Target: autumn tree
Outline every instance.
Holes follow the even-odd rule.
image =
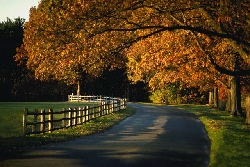
[[[87,75],[94,77],[99,76],[107,68],[112,69],[116,67],[120,67],[123,63],[121,55],[118,53],[112,53],[107,56],[107,53],[100,43],[105,43],[105,38],[99,37],[89,42],[88,36],[90,31],[92,30],[92,27],[88,27],[86,18],[84,19],[89,5],[79,1],[64,0],[66,1],[42,0],[36,9],[35,7],[30,9],[30,20],[25,24],[24,39],[24,45],[27,52],[27,67],[34,71],[36,78],[43,80],[60,80],[70,84],[78,84],[78,95],[79,93],[79,81]],[[106,43],[111,48],[112,44]],[[104,23],[96,23],[100,25]]]
[[[28,67],[35,71],[36,77],[42,79],[57,79],[69,82],[75,82],[79,72],[97,76],[105,69],[119,67],[128,59],[128,68],[132,69],[131,79],[147,81],[152,86],[166,83],[170,81],[181,80],[189,84],[208,86],[214,85],[223,78],[222,73],[233,77],[237,99],[239,99],[239,76],[249,75],[249,19],[249,0],[240,1],[222,0],[213,1],[201,0],[162,1],[158,0],[118,0],[114,1],[108,0],[77,0],[73,1],[67,0],[42,0],[38,7],[31,9],[30,21],[25,26],[25,35],[24,39],[25,47],[28,52]],[[247,65],[244,69],[240,67],[239,58]],[[231,112],[241,112],[235,106]],[[142,66],[144,60],[146,65]]]
[[[137,45],[138,41],[141,42],[135,50],[135,59],[131,59],[137,66],[139,70],[133,68],[132,73],[137,73],[140,79],[145,80],[159,79],[154,82],[160,84],[166,78],[172,80],[171,75],[176,79],[180,77],[180,73],[189,70],[183,70],[178,66],[174,66],[174,72],[169,73],[164,68],[173,67],[163,61],[165,55],[173,64],[174,58],[185,61],[185,54],[187,57],[187,64],[193,69],[189,71],[189,75],[196,72],[193,67],[201,66],[208,61],[217,72],[228,75],[233,77],[231,85],[231,97],[237,99],[232,99],[233,104],[231,110],[232,114],[242,113],[240,107],[240,91],[239,77],[245,75],[249,75],[249,66],[245,69],[240,68],[239,57],[243,59],[245,63],[249,63],[249,28],[248,5],[247,1],[203,1],[187,1],[190,3],[187,5],[186,1],[177,1],[180,3],[171,2],[163,4],[157,1],[152,3],[145,1],[137,1],[134,5],[127,8],[131,13],[124,16],[124,11],[118,13],[122,15],[122,20],[127,22],[126,26],[130,25],[130,28],[114,26],[101,31],[103,33],[110,31],[122,32],[129,31],[137,34],[139,36],[133,35],[132,40],[130,37],[130,42],[125,43],[125,47],[130,47],[128,53],[131,53],[131,44]],[[155,35],[162,39],[161,33],[170,33],[166,31],[179,34],[193,40],[180,45],[180,39],[174,40],[179,42],[175,53],[181,57],[172,57],[168,55],[175,52],[164,53],[163,50],[144,53],[138,56],[138,48],[144,45],[150,45],[148,39]],[[142,60],[146,60],[144,72],[142,69],[142,65],[138,63]],[[192,61],[193,56],[200,61]],[[158,52],[155,56],[151,54]],[[203,77],[208,76],[203,73]],[[133,76],[134,79],[139,79]],[[185,68],[188,69],[186,64]],[[191,76],[189,80],[193,78]],[[159,47],[154,47],[158,49]]]

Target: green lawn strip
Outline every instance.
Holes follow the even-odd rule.
[[[88,135],[103,132],[107,130],[109,128],[135,113],[135,110],[131,108],[126,108],[108,115],[97,118],[88,122],[87,123],[63,130],[58,130],[51,133],[39,134],[40,135],[20,136],[20,135],[8,137],[4,137],[0,138],[0,151],[9,154],[22,151],[23,148],[27,147],[31,147],[48,144],[51,143],[56,143],[70,140],[82,137]]]
[[[228,112],[218,110],[208,106],[190,105],[180,105],[177,107],[184,109],[193,113],[197,115],[202,122],[203,122],[208,133],[209,137],[211,141],[210,162],[209,167],[217,167],[240,166],[245,167],[249,166],[250,152],[250,131],[245,124],[243,118],[239,117],[230,117]]]
[[[36,108],[40,113],[41,109],[45,109],[46,113],[49,109],[53,109],[55,111],[61,111],[64,109],[62,108],[67,108],[72,107],[72,108],[76,107],[80,107],[98,105],[97,103],[69,102],[0,102],[0,138],[2,137],[6,137],[22,135],[23,131],[22,133],[23,127],[22,129],[23,123],[23,113],[25,108],[28,108],[28,112],[29,111],[33,112]]]

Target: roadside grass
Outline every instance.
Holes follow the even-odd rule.
[[[1,155],[0,159],[8,157],[15,153],[22,152],[23,149],[28,148],[34,147],[51,143],[56,143],[70,140],[82,137],[88,135],[96,133],[104,132],[109,128],[135,113],[135,110],[131,108],[126,108],[108,115],[100,117],[85,123],[85,124],[66,129],[62,130],[58,130],[51,133],[40,134],[27,136],[22,136],[21,132],[19,132],[22,128],[22,124],[14,126],[16,119],[10,119],[10,116],[7,114],[2,114],[6,112],[1,111],[1,115],[1,119],[8,120],[8,122],[5,122],[6,128],[10,125],[14,128],[11,133],[7,133],[3,136],[0,136],[0,149]],[[13,112],[16,114],[11,114],[22,118],[22,112]],[[0,130],[7,131],[6,129],[2,129]],[[19,105],[22,107],[24,106],[21,104]],[[34,107],[37,108],[36,106],[34,103]],[[9,109],[10,113],[12,109]],[[4,118],[8,116],[8,119]]]
[[[247,126],[244,122],[245,122],[244,118],[240,117],[231,117],[228,112],[224,111],[220,111],[211,107],[207,106],[199,105],[178,105],[174,107],[177,107],[186,110],[193,113],[197,115],[202,122],[203,122],[208,133],[209,137],[211,141],[210,162],[209,167],[229,167],[229,166],[233,167],[237,166],[246,167],[250,166],[250,131]]]

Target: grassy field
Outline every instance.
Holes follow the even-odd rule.
[[[223,111],[219,111],[213,108],[207,106],[189,105],[181,105],[176,107],[178,107],[194,113],[196,114],[205,125],[207,131],[211,142],[210,163],[209,167],[234,167],[238,166],[245,167],[250,167],[250,130],[244,122],[245,120],[240,117],[230,117],[228,112]]]
[[[47,112],[50,108],[56,111],[60,111],[64,109],[62,108],[77,107],[82,107],[87,105],[89,106],[98,105],[95,103],[91,103],[71,102],[0,102],[0,137],[4,137],[17,136],[22,135],[22,124],[23,124],[22,120],[24,108],[28,108],[29,111],[33,111],[37,108],[39,112],[41,109],[45,109]]]
[[[133,114],[135,111],[130,108],[125,109],[106,116],[100,117],[83,125],[67,129],[66,131],[62,130],[56,131],[52,133],[41,134],[41,135],[22,136],[22,119],[23,109],[27,108],[30,110],[46,108],[45,109],[53,108],[55,111],[59,111],[64,108],[73,107],[77,107],[90,104],[82,103],[61,102],[59,103],[0,103],[0,151],[6,153],[6,155],[10,154],[13,152],[20,152],[25,146],[35,146],[42,145],[47,143],[64,141],[99,132],[103,132],[108,128],[119,122],[125,118]],[[196,114],[204,124],[208,133],[211,142],[210,163],[209,167],[233,167],[237,166],[246,167],[250,166],[249,160],[250,158],[250,129],[245,125],[243,117],[230,117],[228,112],[219,111],[213,108],[207,106],[191,105],[178,105],[177,107]]]
[[[69,128],[65,130],[58,130],[51,133],[40,134],[36,135],[24,136],[22,134],[22,121],[23,109],[28,108],[31,112],[35,109],[39,109],[45,108],[47,111],[50,107],[55,111],[59,111],[64,108],[86,106],[84,105],[92,106],[97,104],[89,103],[84,103],[76,102],[78,103],[68,102],[59,102],[53,103],[49,102],[35,103],[0,103],[0,151],[1,153],[0,160],[9,157],[15,153],[22,152],[23,149],[33,147],[50,143],[54,143],[71,140],[77,138],[88,135],[96,133],[103,132],[112,126],[118,123],[122,120],[131,115],[135,113],[135,109],[127,108],[113,113],[90,121],[80,126]]]

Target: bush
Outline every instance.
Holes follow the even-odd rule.
[[[180,99],[178,97],[178,91],[175,85],[170,85],[162,89],[156,90],[155,90],[149,98],[153,103],[162,104],[178,104],[180,103]]]
[[[205,92],[199,92],[198,88],[186,88],[182,89],[177,85],[171,84],[161,89],[155,90],[149,98],[151,102],[159,104],[167,104],[165,105],[172,104],[206,104],[208,100],[208,97],[204,95],[209,93]]]

